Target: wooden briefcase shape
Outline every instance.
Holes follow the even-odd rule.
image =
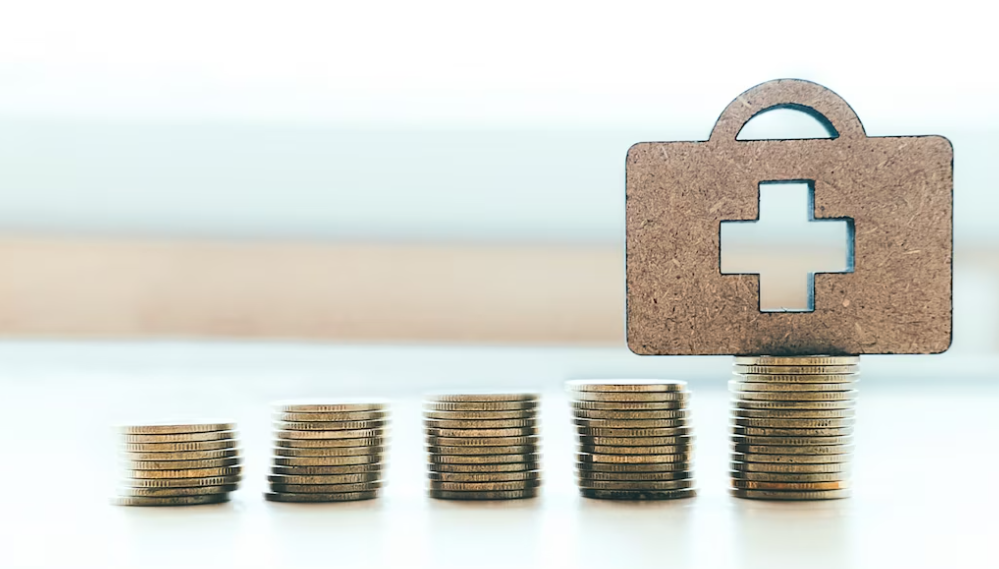
[[[651,142],[635,144],[627,154],[627,328],[629,348],[637,354],[705,355],[712,354],[894,354],[943,352],[950,346],[952,327],[952,254],[953,150],[948,139],[938,136],[867,137],[859,118],[842,98],[820,85],[800,80],[775,80],[752,88],[735,99],[721,114],[707,142]],[[853,272],[815,275],[813,312],[760,312],[758,276],[720,273],[720,223],[725,220],[757,220],[761,181],[810,181],[814,188],[815,219],[853,219]],[[836,133],[831,139],[736,141],[742,126],[756,114],[775,108],[796,108],[817,117]]]

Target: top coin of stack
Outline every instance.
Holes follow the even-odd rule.
[[[171,506],[208,504],[228,501],[230,493],[236,490],[241,479],[240,451],[233,421],[213,421],[155,423],[121,426],[116,429],[121,441],[119,452],[124,475],[112,503],[125,506]]]
[[[269,482],[271,491],[264,494],[267,501],[309,503],[354,501],[376,498],[382,485],[383,454],[385,450],[388,430],[388,410],[385,402],[366,400],[341,400],[282,401],[275,404],[275,445]]]
[[[425,398],[424,411],[427,440],[430,497],[443,499],[476,500],[513,499],[536,497],[541,481],[539,466],[539,442],[537,417],[538,393],[489,392],[471,393],[433,393]]]
[[[844,498],[850,495],[850,470],[854,439],[856,386],[859,376],[859,358],[854,356],[807,356],[793,357],[759,356],[736,358],[734,376],[729,386],[733,397],[732,436],[732,495],[744,498],[775,500],[811,500]]]
[[[579,435],[579,452],[577,456],[577,474],[581,494],[586,497],[610,499],[637,500],[685,498],[696,495],[692,466],[693,439],[687,407],[689,396],[685,382],[669,380],[637,380],[583,380],[567,381],[566,387],[570,394],[575,424]]]

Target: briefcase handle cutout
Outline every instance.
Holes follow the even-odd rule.
[[[818,84],[809,81],[794,79],[777,79],[760,84],[744,92],[731,102],[720,115],[709,137],[709,143],[720,144],[745,141],[737,141],[738,134],[749,120],[762,113],[779,108],[788,108],[804,112],[817,119],[829,132],[831,138],[858,139],[866,137],[864,128],[856,114],[846,101],[834,92]]]

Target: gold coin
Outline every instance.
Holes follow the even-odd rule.
[[[127,461],[178,461],[201,460],[208,460],[239,457],[242,454],[240,448],[227,448],[229,449],[177,452],[124,452],[120,453],[121,458]]]
[[[811,482],[768,482],[739,479],[734,479],[731,481],[734,488],[764,490],[797,491],[836,490],[850,488],[850,481]]]
[[[691,471],[690,463],[667,463],[663,462],[655,463],[622,463],[578,462],[575,464],[581,478],[584,473],[593,472],[616,473],[646,473]]]
[[[447,437],[427,436],[425,442],[431,446],[463,446],[470,447],[477,446],[481,447],[488,446],[511,446],[534,445],[540,442],[539,437],[535,436],[480,437]]]
[[[348,430],[334,431],[290,431],[286,430],[278,431],[274,434],[277,438],[285,440],[319,440],[342,439],[356,439],[377,438],[384,437],[387,433],[386,429],[379,428],[375,429]]]
[[[579,445],[580,452],[591,454],[607,454],[630,455],[652,454],[665,455],[683,455],[689,457],[692,453],[693,447],[685,445],[659,446],[644,447],[638,446],[634,447],[610,446]]]
[[[738,435],[780,437],[830,437],[847,436],[852,435],[854,431],[854,427],[828,428],[815,428],[811,429],[803,428],[773,428],[753,427],[733,426],[730,431]]]
[[[323,485],[340,484],[341,475],[337,474],[329,475],[293,475],[271,474],[266,479],[273,485],[277,484],[282,485]]]
[[[573,394],[574,398],[579,401],[612,402],[639,402],[643,403],[656,402],[687,402],[689,399],[689,392],[594,392],[577,392]]]
[[[339,476],[351,474],[373,474],[380,475],[383,469],[383,463],[373,463],[369,464],[343,465],[335,465],[323,467],[327,473],[321,476]]]
[[[540,445],[534,444],[529,445],[521,445],[497,447],[477,447],[445,446],[428,446],[427,451],[434,454],[451,455],[485,455],[508,454],[532,454],[538,451]]]
[[[735,444],[731,446],[734,452],[756,454],[795,455],[806,455],[851,454],[855,449],[855,445],[851,444],[829,445],[774,446],[769,445]]]
[[[316,400],[280,401],[271,405],[280,413],[331,413],[350,412],[383,411],[389,406],[383,401],[362,400],[356,399],[340,399],[336,400]]]
[[[684,436],[666,437],[610,437],[588,436],[579,436],[579,444],[586,446],[622,446],[626,447],[651,446],[691,445],[695,440],[694,435],[682,435]]]
[[[476,411],[476,412],[487,411],[535,410],[539,404],[535,399],[528,401],[477,401],[455,402],[424,402],[424,409],[432,411],[449,411],[453,412]]]
[[[344,411],[342,412],[310,413],[309,412],[301,413],[274,413],[274,419],[278,421],[297,422],[332,422],[355,421],[385,420],[388,416],[387,411]]]
[[[288,449],[281,447],[275,448],[275,454],[279,456],[298,456],[321,457],[325,458],[332,457],[363,457],[380,456],[386,451],[387,447],[383,445],[376,446],[340,447],[313,449]]]
[[[852,436],[827,437],[776,437],[732,435],[732,443],[736,445],[786,446],[811,447],[816,446],[851,445],[855,442]]]
[[[686,419],[598,419],[576,418],[572,422],[578,426],[608,428],[668,428],[688,426],[690,422]]]
[[[742,401],[791,401],[795,402],[814,401],[855,401],[857,394],[857,390],[851,390],[847,391],[823,392],[762,392],[732,391],[733,396]]]
[[[238,485],[232,484],[231,485],[215,486],[190,487],[172,488],[130,488],[124,487],[118,489],[118,494],[122,496],[135,497],[165,497],[190,496],[231,493],[238,489]]]
[[[776,383],[787,384],[844,384],[848,385],[859,381],[860,377],[860,373],[836,374],[831,375],[819,374],[747,374],[733,373],[736,379],[742,382],[774,384]]]
[[[155,434],[172,434],[199,433],[215,431],[231,431],[236,429],[236,423],[228,421],[211,420],[188,423],[173,423],[169,422],[138,424],[139,425],[126,425],[118,426],[117,429],[120,434],[132,435]]]
[[[783,383],[753,382],[734,380],[730,380],[728,385],[730,390],[740,392],[778,392],[782,393],[815,392],[838,392],[849,391],[855,388],[857,382],[843,383]]]
[[[450,491],[430,489],[428,492],[430,497],[437,499],[462,500],[497,500],[524,499],[536,497],[538,492],[537,488],[525,488],[527,489],[503,491],[482,491],[478,492],[468,491]]]
[[[690,461],[690,457],[684,454],[648,455],[612,455],[581,453],[576,453],[578,463],[604,463],[627,464],[660,463],[671,463],[689,470]]]
[[[535,392],[480,391],[476,392],[454,393],[448,393],[442,392],[425,394],[424,400],[428,402],[508,402],[537,401],[541,396]]]
[[[529,479],[523,480],[503,482],[480,482],[476,483],[466,482],[457,482],[429,481],[429,488],[433,490],[457,492],[496,492],[522,490],[536,487],[541,485],[540,479]]]
[[[341,469],[345,465],[321,466],[289,466],[273,465],[270,470],[274,474],[297,476],[362,476],[360,475],[372,476],[376,479],[380,478],[380,470],[375,470],[371,472],[365,473],[343,474]],[[330,483],[341,483],[339,482],[327,482]]]
[[[328,449],[345,448],[368,447],[384,446],[388,437],[379,436],[375,437],[349,439],[277,439],[273,441],[275,447],[295,449]]]
[[[692,472],[683,470],[675,471],[651,472],[602,472],[577,470],[577,478],[580,480],[621,481],[664,481],[685,479],[694,477]]]
[[[732,462],[730,465],[732,470],[740,470],[752,472],[793,473],[817,473],[846,472],[851,469],[851,463],[807,464],[787,464]]]
[[[817,375],[829,375],[855,373],[859,373],[859,365],[837,365],[825,366],[817,365],[795,366],[743,365],[736,364],[733,369],[736,373],[747,374],[804,375],[810,374]]]
[[[635,428],[633,429],[623,428],[576,427],[578,434],[587,436],[620,438],[635,437],[671,437],[688,435],[692,432],[692,427],[654,428]]]
[[[805,410],[809,411],[818,410],[833,410],[842,411],[847,410],[851,411],[855,409],[855,400],[833,401],[756,401],[740,400],[736,399],[733,403],[738,408],[737,411],[741,412],[741,409],[756,410],[789,410],[798,411]]]
[[[126,443],[180,443],[209,441],[230,440],[237,438],[237,431],[219,431],[188,433],[166,434],[129,434],[121,435],[121,440]]]
[[[743,453],[732,453],[732,459],[742,462],[765,463],[804,464],[835,463],[849,462],[852,458],[851,454],[802,455],[751,454]]]
[[[686,390],[687,385],[686,381],[651,379],[617,379],[613,380],[570,380],[565,383],[566,389],[571,392],[677,392]]]
[[[500,420],[523,419],[532,419],[537,417],[537,409],[498,411],[437,411],[428,409],[424,409],[423,413],[426,418],[446,420]]]
[[[304,457],[291,457],[277,456],[273,458],[273,463],[278,466],[337,466],[380,463],[382,459],[382,455],[378,454],[369,454],[371,455],[351,456]]]
[[[539,462],[519,462],[517,463],[493,464],[462,464],[428,463],[428,469],[430,472],[451,473],[505,473],[530,471],[539,469]]]
[[[856,415],[855,408],[826,410],[779,410],[741,409],[733,409],[733,415],[740,418],[765,419],[853,419]]]
[[[204,468],[194,469],[170,470],[126,470],[123,475],[133,479],[154,479],[193,478],[216,477],[235,476],[241,473],[241,466],[234,466],[232,467]]]
[[[662,419],[687,419],[690,415],[689,411],[685,410],[664,410],[642,411],[607,411],[583,409],[576,409],[573,413],[576,418],[595,419],[629,420]]]
[[[527,419],[485,420],[457,420],[425,419],[423,424],[427,427],[439,429],[487,429],[491,430],[500,429],[535,427],[537,426],[537,420],[533,418]]]
[[[147,461],[124,461],[124,465],[126,469],[135,470],[179,470],[212,468],[229,467],[239,465],[242,460],[238,457],[229,458],[200,460]]]
[[[538,434],[538,429],[535,427],[511,428],[503,429],[461,429],[439,428],[426,427],[425,432],[428,437],[445,437],[470,438],[487,437],[491,438],[508,437],[524,437]]]
[[[212,504],[217,504],[229,501],[229,496],[226,492],[221,494],[211,494],[188,496],[148,497],[126,496],[119,496],[112,499],[112,504],[120,506],[182,506]]]
[[[527,480],[534,480],[540,478],[540,472],[536,470],[531,470],[527,471],[503,472],[479,473],[460,473],[438,472],[428,472],[429,480],[445,482],[474,483],[505,482]]]
[[[692,488],[673,490],[663,490],[659,491],[645,490],[601,490],[581,488],[580,492],[583,497],[598,499],[625,500],[637,501],[638,500],[666,500],[690,498],[696,496],[696,489]]]
[[[858,365],[860,360],[859,356],[840,356],[816,355],[814,356],[739,356],[735,357],[735,364],[742,365],[787,366],[827,366]]]
[[[387,426],[389,422],[382,420],[368,420],[366,421],[351,421],[297,422],[279,421],[274,424],[274,428],[278,430],[293,431],[340,431],[381,429]]]
[[[188,442],[166,443],[130,443],[122,444],[120,448],[125,452],[140,453],[169,453],[203,451],[211,451],[237,448],[238,444],[238,440],[222,440],[218,441]]]
[[[580,410],[603,411],[664,411],[683,410],[686,406],[687,400],[681,401],[625,402],[589,401],[570,401],[570,405],[575,409]]]
[[[377,498],[378,491],[370,491],[368,492],[353,492],[326,494],[297,494],[268,492],[264,494],[265,500],[273,502],[300,503],[311,503],[334,502],[356,501],[373,499]]]
[[[270,485],[270,489],[274,492],[282,493],[301,494],[320,493],[324,494],[335,493],[362,492],[374,491],[380,489],[383,484],[379,481],[337,484],[302,485],[294,484],[280,484],[274,483]]]
[[[581,479],[578,481],[580,489],[605,490],[632,491],[664,491],[691,488],[696,484],[693,479],[683,479],[663,481],[607,481],[597,480]]]
[[[138,488],[168,488],[191,487],[216,486],[222,486],[238,484],[241,479],[241,475],[234,475],[232,476],[206,477],[198,478],[184,478],[134,479],[136,478],[122,480],[121,485],[125,487]]]
[[[848,479],[849,474],[844,472],[824,473],[773,473],[738,471],[730,471],[731,478],[738,479],[777,482],[830,482]]]
[[[847,498],[851,495],[850,490],[801,491],[803,492],[763,490],[735,489],[729,490],[733,496],[741,498],[772,500],[814,500],[837,499]]]
[[[540,458],[540,454],[520,454],[498,455],[467,456],[461,455],[447,455],[429,454],[427,458],[429,463],[446,464],[497,464],[520,463],[534,463],[538,462]]]
[[[767,418],[763,419],[757,418],[749,418],[733,417],[732,420],[735,425],[746,427],[769,428],[803,428],[808,429],[852,427],[855,423],[855,419],[851,418],[829,419],[783,419]]]

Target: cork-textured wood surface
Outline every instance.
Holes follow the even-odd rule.
[[[938,136],[867,137],[859,118],[841,97],[820,85],[802,80],[783,79],[763,83],[738,96],[721,114],[707,142],[649,142],[635,144],[627,154],[627,330],[629,347],[637,354],[684,355],[733,354],[894,354],[943,352],[950,346],[952,326],[953,150],[948,139]],[[816,274],[813,312],[760,312],[758,276],[720,273],[720,222],[758,219],[760,182],[809,180],[814,186],[814,219],[852,219],[854,232],[852,273]],[[798,140],[736,140],[743,125],[757,114],[776,108],[797,108],[821,119],[834,137]]]

